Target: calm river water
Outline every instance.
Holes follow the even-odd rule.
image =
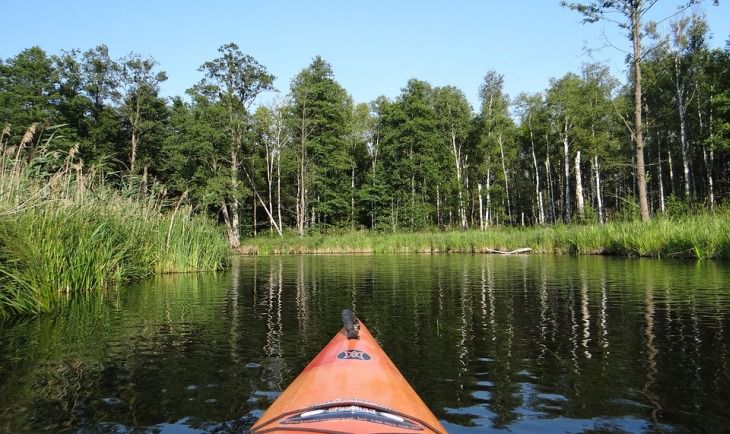
[[[329,256],[240,258],[226,273],[166,276],[109,291],[102,297],[76,298],[62,314],[0,325],[0,432],[163,433],[223,432],[248,427],[341,326],[340,311],[347,306],[356,310],[398,367],[451,433],[511,433],[730,432],[730,263],[554,256],[525,256],[521,257],[445,255],[441,256]]]

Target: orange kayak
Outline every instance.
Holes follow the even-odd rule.
[[[316,433],[339,434],[371,433],[388,434],[403,433],[446,434],[446,430],[408,383],[362,323],[357,321],[349,310],[342,313],[345,326],[323,349],[271,405],[251,429],[253,434],[276,433]]]

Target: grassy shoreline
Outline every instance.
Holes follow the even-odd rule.
[[[490,249],[507,251],[520,248],[531,248],[533,253],[591,255],[595,254],[663,258],[668,257],[730,259],[730,215],[726,211],[714,214],[705,214],[675,218],[655,217],[650,223],[634,222],[611,223],[603,225],[560,225],[543,227],[513,228],[496,227],[483,231],[474,230],[464,231],[402,233],[383,233],[355,231],[326,235],[318,234],[301,237],[288,233],[284,238],[260,237],[242,240],[242,253],[253,255],[362,253],[367,254],[396,253],[489,253]]]
[[[174,218],[171,213],[150,213],[150,209],[109,196],[105,203],[61,206],[57,203],[13,214],[11,218],[0,215],[0,318],[26,314],[36,314],[54,310],[74,293],[100,290],[116,283],[144,278],[154,274],[224,269],[230,257],[230,251],[221,231],[211,222],[191,215],[178,213]]]
[[[191,207],[165,203],[160,196],[139,194],[139,190],[126,193],[108,186],[102,180],[87,176],[80,171],[81,165],[73,162],[73,148],[57,171],[42,178],[37,176],[39,160],[49,155],[39,151],[40,156],[28,161],[18,156],[9,158],[0,154],[0,320],[14,316],[52,311],[64,303],[74,293],[100,291],[111,285],[160,273],[190,272],[222,269],[229,264],[231,252],[223,232],[213,221],[194,214]]]

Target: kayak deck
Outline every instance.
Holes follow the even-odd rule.
[[[408,383],[362,323],[359,324],[359,336],[348,327],[346,326],[334,337],[266,411],[250,430],[255,434],[274,433],[326,433],[330,434],[361,433],[383,434],[410,433],[414,434],[423,433],[445,434],[446,430]]]

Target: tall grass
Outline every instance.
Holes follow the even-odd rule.
[[[33,137],[38,135],[37,126],[32,126],[17,147],[0,142],[0,318],[17,314],[45,312],[55,308],[74,292],[97,290],[117,282],[141,278],[152,274],[221,269],[227,265],[230,253],[224,235],[210,220],[194,215],[190,207],[176,207],[174,212],[166,212],[167,207],[162,197],[154,195],[125,194],[106,185],[103,179],[83,171],[83,164],[76,159],[77,147],[66,153],[50,150],[52,135],[44,141],[33,142]]]
[[[510,251],[514,249],[527,247],[536,253],[575,254],[598,254],[645,257],[730,258],[730,210],[724,209],[716,212],[672,218],[656,217],[649,223],[638,222],[618,222],[601,225],[560,225],[543,227],[513,228],[496,227],[483,231],[426,232],[410,233],[381,233],[358,231],[329,235],[317,235],[301,237],[289,233],[284,239],[264,237],[245,240],[243,250],[251,254],[267,254],[378,253],[484,253],[494,250]]]

